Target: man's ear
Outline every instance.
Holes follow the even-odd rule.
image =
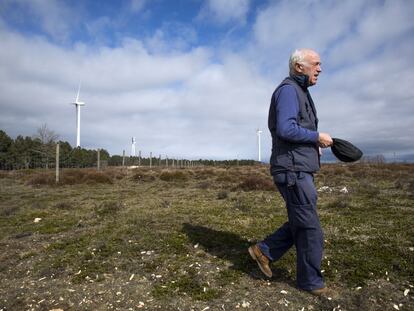
[[[302,73],[303,71],[303,66],[299,63],[295,63],[295,71],[299,73]]]

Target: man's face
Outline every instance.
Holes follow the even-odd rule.
[[[321,66],[320,56],[315,52],[311,52],[307,54],[306,53],[305,59],[303,63],[297,64],[297,70],[301,73],[306,75],[309,76],[309,85],[311,86],[316,84],[320,73],[322,71]]]

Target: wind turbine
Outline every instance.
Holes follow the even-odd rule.
[[[136,155],[136,144],[135,137],[132,137],[131,152],[131,156],[135,157]]]
[[[80,93],[81,83],[79,83],[78,91],[77,94],[75,102],[73,103],[72,104],[76,106],[76,114],[77,118],[76,127],[77,131],[76,142],[76,147],[80,147],[80,107],[86,105],[84,104],[86,103],[79,101],[79,97]]]
[[[262,131],[258,129],[257,128],[256,135],[257,133],[258,143],[258,162],[261,162],[261,135]]]

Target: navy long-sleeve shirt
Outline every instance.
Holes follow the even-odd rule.
[[[293,86],[289,85],[285,85],[280,88],[276,103],[276,133],[281,139],[292,142],[303,143],[317,143],[319,135],[317,131],[313,131],[302,127],[297,123],[297,118],[299,111],[299,104],[296,92]]]

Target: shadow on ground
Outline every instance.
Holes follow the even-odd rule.
[[[244,273],[255,279],[261,279],[265,278],[255,263],[249,255],[247,249],[252,243],[236,234],[231,232],[221,231],[198,225],[194,225],[187,223],[183,223],[183,231],[188,237],[193,245],[198,244],[205,249],[204,250],[212,255],[231,262],[232,264],[230,268]],[[274,274],[273,280],[289,283],[290,285],[294,285],[294,281],[289,276],[287,269],[280,269],[272,267]]]

